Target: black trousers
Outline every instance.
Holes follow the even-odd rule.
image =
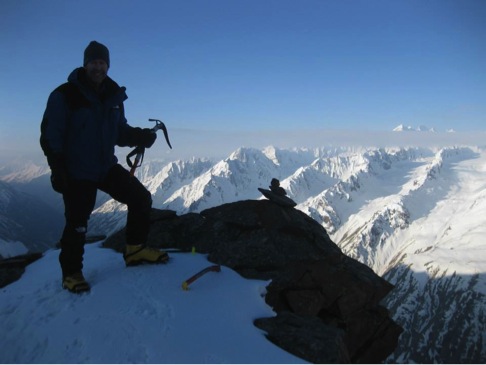
[[[61,241],[61,250],[59,258],[63,276],[67,276],[81,271],[83,267],[84,246],[89,218],[94,208],[98,189],[107,193],[114,199],[127,205],[128,211],[126,229],[126,240],[128,245],[146,244],[150,225],[150,212],[152,204],[151,194],[142,184],[125,169],[119,163],[110,169],[106,177],[101,183],[85,180],[70,180],[68,188],[63,195],[66,222]]]

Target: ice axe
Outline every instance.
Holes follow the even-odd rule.
[[[127,165],[131,168],[130,173],[131,176],[134,176],[136,168],[140,167],[143,161],[145,151],[145,147],[138,146],[128,154],[126,159]],[[160,128],[163,132],[168,146],[172,149],[171,143],[170,143],[167,129],[165,125],[161,120],[155,119],[149,119],[150,122],[154,122],[157,124],[150,130],[155,134]],[[133,163],[129,158],[135,156],[135,159]]]
[[[186,280],[182,283],[182,289],[187,291],[188,289],[189,291],[189,285],[193,282],[200,278],[202,276],[209,272],[221,272],[221,266],[219,265],[211,265],[201,270]]]

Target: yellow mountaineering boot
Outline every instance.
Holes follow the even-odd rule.
[[[85,279],[82,273],[80,272],[79,272],[74,274],[66,276],[63,278],[62,287],[67,290],[74,293],[79,293],[86,292],[90,291],[90,285]]]
[[[126,250],[124,255],[124,259],[127,266],[134,266],[145,263],[153,264],[160,263],[165,263],[168,261],[169,257],[167,253],[161,250],[146,246],[142,245],[126,245]]]

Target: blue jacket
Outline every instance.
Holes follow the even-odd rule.
[[[78,179],[84,179],[98,182],[102,181],[109,169],[115,165],[118,161],[115,155],[115,145],[122,146],[137,146],[137,136],[140,128],[134,128],[128,125],[124,114],[123,103],[127,98],[125,89],[108,77],[103,81],[101,93],[97,94],[89,85],[84,68],[77,68],[68,76],[68,83],[62,85],[55,89],[49,96],[41,127],[41,146],[51,168],[61,168],[66,170],[71,178]]]

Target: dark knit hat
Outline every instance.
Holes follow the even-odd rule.
[[[89,45],[87,47],[84,52],[84,61],[83,65],[86,66],[89,62],[97,59],[101,59],[105,61],[109,68],[110,64],[109,51],[107,47],[102,44],[95,41],[91,41]]]

